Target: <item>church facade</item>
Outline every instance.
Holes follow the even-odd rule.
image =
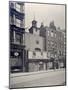
[[[55,27],[54,22],[51,22],[49,27],[45,27],[42,22],[41,25],[38,29],[37,25],[37,21],[35,20],[33,20],[32,23],[32,25],[30,29],[29,28],[29,33],[25,33],[25,44],[26,48],[25,48],[28,52],[28,58],[27,56],[28,60],[28,64],[29,68],[28,66],[29,69],[27,69],[31,72],[32,71],[38,71],[43,70],[54,69],[63,68],[64,66],[64,36],[62,32],[62,30],[58,29],[60,28],[56,29],[56,25]]]

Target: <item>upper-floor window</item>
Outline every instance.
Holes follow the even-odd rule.
[[[52,42],[51,40],[51,46],[55,45],[54,44],[53,40]]]
[[[49,53],[48,51],[47,56],[50,57],[50,52]]]
[[[39,41],[37,39],[36,44],[39,44]]]
[[[10,7],[13,8],[14,8],[14,3],[10,3]]]
[[[48,32],[48,37],[49,35],[49,30]]]
[[[16,3],[16,10],[20,12],[21,6],[20,5]]]
[[[13,16],[10,16],[9,21],[10,19],[10,24],[14,24],[14,20]]]
[[[17,19],[16,20],[16,26],[20,27],[21,25],[21,20]]]
[[[55,34],[55,39],[56,37],[56,32]]]
[[[10,42],[13,42],[14,38],[13,37],[13,33],[14,32],[10,31],[11,35],[10,33]]]
[[[16,7],[16,2],[10,2],[10,7],[15,9]]]
[[[40,51],[42,50],[39,48],[35,48],[35,50]]]
[[[15,15],[11,16],[10,17],[10,23],[15,25],[16,23],[16,19]]]
[[[59,51],[59,55],[61,56],[61,51]]]
[[[54,54],[52,53],[49,55],[53,58],[54,58]]]
[[[54,45],[56,49],[57,46],[57,43],[55,41]]]
[[[24,38],[21,37],[23,36],[17,33],[15,35],[16,39],[16,43],[20,44],[24,41],[21,40]]]
[[[55,36],[54,35],[53,31],[52,33],[51,31],[51,37]]]
[[[50,41],[48,39],[48,44],[50,47]]]

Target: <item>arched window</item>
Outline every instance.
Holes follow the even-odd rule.
[[[39,48],[35,48],[35,50],[40,51],[42,50]]]

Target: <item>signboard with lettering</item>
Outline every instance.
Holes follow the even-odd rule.
[[[38,51],[32,52],[34,51],[28,51],[28,59],[48,59],[47,54],[47,52],[42,52]]]

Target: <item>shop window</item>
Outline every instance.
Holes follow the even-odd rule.
[[[22,63],[21,54],[20,53],[22,52],[16,52],[18,51],[14,52],[16,51],[11,51],[10,53],[10,57],[11,63],[10,64],[11,68],[11,72],[17,72],[22,70]]]
[[[44,69],[43,62],[40,62],[39,65],[39,70],[43,70]]]

